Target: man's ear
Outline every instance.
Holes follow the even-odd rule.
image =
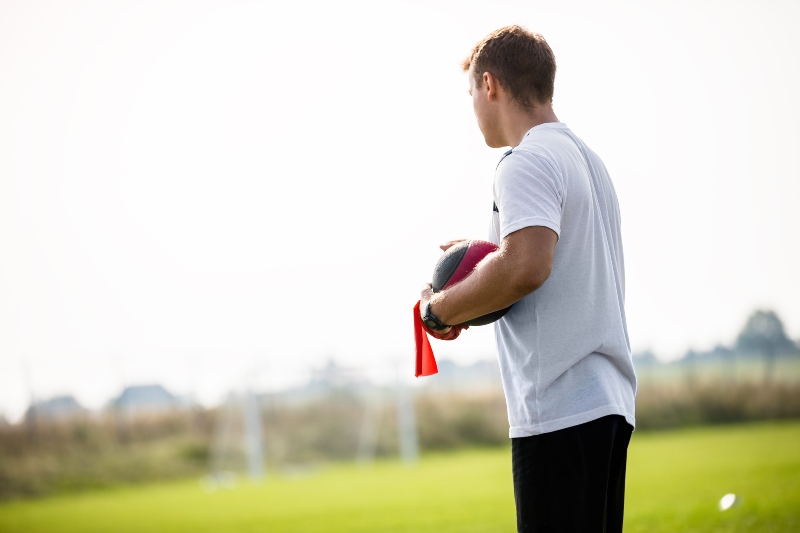
[[[482,77],[484,90],[486,91],[488,100],[491,101],[495,101],[499,96],[499,92],[500,86],[498,80],[492,74],[488,72],[484,72]]]

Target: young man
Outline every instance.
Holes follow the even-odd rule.
[[[433,294],[429,286],[422,293],[421,317],[439,324],[434,335],[447,340],[459,336],[461,322],[515,304],[494,326],[512,439],[512,465],[518,532],[605,532],[622,531],[626,454],[634,423],[635,376],[630,351],[624,306],[624,270],[618,202],[611,180],[600,158],[554,116],[552,101],[556,65],[554,54],[543,38],[515,25],[497,30],[477,44],[465,62],[477,123],[489,147],[512,147],[499,162],[494,181],[494,200],[491,239],[500,249],[483,259],[472,275],[448,290]]]

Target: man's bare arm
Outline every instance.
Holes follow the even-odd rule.
[[[432,311],[444,324],[460,324],[466,321],[509,306],[540,287],[550,275],[555,248],[558,238],[553,230],[540,226],[531,226],[519,230],[509,235],[502,241],[499,249],[485,257],[477,266],[471,275],[449,289],[435,294],[427,287],[422,293],[423,302],[430,298]]]

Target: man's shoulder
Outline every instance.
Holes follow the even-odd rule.
[[[558,173],[559,166],[554,158],[548,152],[544,147],[534,143],[521,144],[503,154],[497,166],[497,171],[498,175],[502,175],[532,172],[537,172]]]
[[[499,167],[499,166],[506,158],[507,157],[512,154],[513,150],[513,148],[508,150],[501,156],[501,157],[498,162],[497,166]]]
[[[546,160],[551,163],[555,162],[565,150],[569,151],[574,148],[574,143],[570,140],[571,132],[564,123],[546,123],[535,127],[528,131],[519,144],[505,154],[501,160],[506,159],[509,155],[514,154],[520,163],[524,160]]]
[[[518,146],[514,148],[514,152],[527,153],[540,157],[545,157],[551,159],[557,159],[563,152],[570,152],[576,148],[575,142],[572,137],[576,137],[566,125],[559,123],[547,124],[531,129],[525,136]]]

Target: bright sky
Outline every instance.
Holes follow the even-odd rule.
[[[775,308],[793,338],[800,338],[800,110],[799,3],[793,1],[519,2],[262,2],[186,0],[69,2],[0,0],[0,414],[16,420],[31,399],[72,392],[83,404],[97,408],[127,384],[159,381],[177,393],[195,392],[207,403],[248,381],[275,388],[330,360],[376,372],[400,361],[412,373],[411,309],[439,254],[437,243],[457,237],[485,238],[491,214],[491,181],[500,151],[487,148],[476,125],[460,64],[476,41],[495,28],[515,22],[544,35],[558,57],[555,112],[606,161],[621,202],[626,261],[628,323],[634,350],[651,349],[664,359],[731,341],[753,309]],[[491,327],[473,328],[454,343],[435,343],[436,355],[466,362],[495,356]]]

